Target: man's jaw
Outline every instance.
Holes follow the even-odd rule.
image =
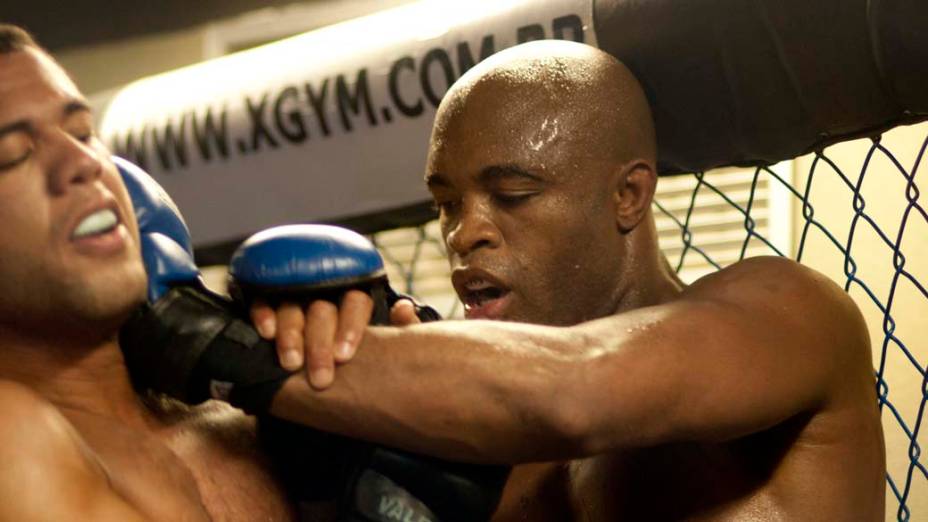
[[[493,274],[484,270],[476,268],[456,268],[452,274],[452,282],[457,294],[464,305],[465,317],[469,319],[503,319],[512,300],[512,293],[508,286]]]

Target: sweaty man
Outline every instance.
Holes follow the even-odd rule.
[[[106,521],[292,520],[295,514],[256,449],[253,420],[217,402],[195,409],[139,399],[131,387],[117,341],[117,328],[145,298],[146,276],[139,254],[138,230],[128,195],[108,152],[95,135],[87,102],[60,66],[21,30],[0,24],[0,312],[0,463],[0,520],[83,520]]]
[[[657,176],[655,139],[650,112],[641,88],[625,66],[596,49],[568,42],[535,42],[501,52],[472,69],[454,85],[441,104],[433,130],[425,180],[437,206],[457,292],[471,321],[368,328],[357,345],[356,358],[332,374],[332,356],[343,341],[345,314],[320,301],[306,309],[254,310],[254,318],[265,333],[277,333],[281,358],[298,367],[305,358],[313,387],[301,376],[289,378],[271,411],[325,429],[451,459],[514,464],[496,520],[882,520],[884,513],[884,445],[875,394],[868,331],[851,298],[822,275],[789,260],[768,257],[744,260],[687,286],[676,277],[659,250],[651,206]],[[409,304],[394,309],[395,322],[412,322]]]

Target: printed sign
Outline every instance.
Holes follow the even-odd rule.
[[[102,116],[101,135],[114,152],[142,166],[166,187],[184,214],[196,244],[203,245],[241,238],[259,229],[283,223],[338,220],[411,205],[429,199],[422,180],[430,130],[436,107],[449,86],[472,66],[496,51],[533,39],[558,38],[594,44],[591,0],[497,0],[454,2],[428,0],[328,27],[250,50],[134,82],[117,93]]]

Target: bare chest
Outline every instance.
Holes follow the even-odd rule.
[[[287,499],[280,483],[274,478],[267,461],[258,448],[251,419],[240,418],[237,413],[230,419],[209,420],[204,423],[195,423],[179,433],[169,443],[172,450],[184,464],[192,476],[202,502],[213,521],[284,521],[296,519],[295,512]]]
[[[258,450],[252,423],[239,413],[209,412],[201,416],[193,416],[162,433],[143,433],[128,429],[121,425],[97,422],[84,426],[80,430],[105,470],[115,492],[140,511],[155,520],[226,521],[287,521],[296,519],[293,509],[286,499],[283,490],[273,477],[264,459]]]
[[[777,520],[778,506],[773,502],[764,476],[755,475],[730,456],[722,454],[708,455],[689,451],[679,452],[675,451],[603,456],[563,463],[534,464],[516,467],[513,473],[494,521],[553,521],[692,520],[751,520],[760,515],[765,520]]]
[[[696,521],[789,520],[881,520],[883,513],[885,463],[882,438],[875,407],[860,411],[855,410],[809,419],[799,417],[770,430],[722,444],[679,443],[561,463],[544,463],[516,467],[511,477],[495,520],[565,521],[680,520]]]

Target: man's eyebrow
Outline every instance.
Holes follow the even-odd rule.
[[[32,126],[28,120],[18,120],[0,127],[0,137],[17,132],[23,132],[32,133]],[[74,99],[65,104],[62,114],[66,117],[79,112],[91,112],[92,110],[87,101],[80,99]]]
[[[65,105],[64,110],[64,115],[69,116],[77,112],[92,112],[88,102],[84,100],[80,99],[73,99]]]
[[[479,178],[481,182],[485,183],[499,180],[519,178],[537,182],[544,182],[544,178],[515,165],[494,165],[484,168],[481,172]]]
[[[31,133],[32,128],[28,121],[24,120],[20,120],[0,127],[0,138],[12,133],[21,132]]]

